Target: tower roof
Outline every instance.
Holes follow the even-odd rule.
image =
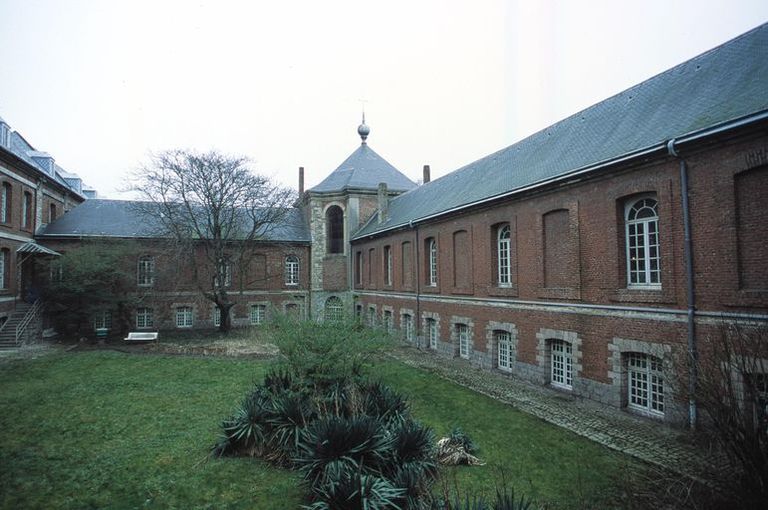
[[[390,191],[408,191],[418,186],[367,145],[364,141],[346,160],[319,184],[309,190],[313,192],[326,193],[338,192],[353,189],[376,190],[379,183],[384,182]]]

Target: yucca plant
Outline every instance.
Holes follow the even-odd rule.
[[[373,416],[378,417],[388,422],[402,422],[410,415],[410,411],[406,399],[400,394],[382,382],[377,381],[364,383],[360,385],[360,391],[364,397],[363,400],[363,413],[369,416]]]
[[[449,435],[449,445],[462,447],[466,453],[471,454],[477,453],[478,447],[472,438],[458,426],[454,426]]]
[[[383,422],[374,418],[365,416],[346,419],[335,417],[330,417],[316,421],[305,430],[300,441],[296,463],[303,472],[312,487],[336,483],[347,478],[351,478],[357,473],[379,475],[390,457],[393,439],[384,426]]]
[[[272,393],[277,394],[294,389],[294,378],[289,371],[281,368],[274,368],[265,373],[263,385],[266,389]]]
[[[275,396],[272,400],[272,410],[269,420],[271,431],[271,435],[269,439],[269,450],[264,456],[269,460],[285,465],[290,463],[292,458],[296,456],[301,438],[306,426],[314,421],[317,416],[307,394],[300,392],[293,392],[284,390],[281,394]]]
[[[213,450],[214,455],[221,455],[242,453],[253,456],[261,456],[271,431],[272,405],[272,397],[261,387],[257,387],[251,394],[246,397],[233,416],[223,422],[222,426],[224,435]]]
[[[375,476],[356,473],[350,476],[346,476],[332,483],[323,484],[314,490],[314,495],[318,500],[312,504],[303,508],[310,510],[407,510],[397,505],[397,499],[401,496],[403,491],[393,486],[389,480]]]

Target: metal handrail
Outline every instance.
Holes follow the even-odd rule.
[[[33,304],[27,312],[24,317],[19,323],[16,328],[15,342],[18,346],[20,337],[22,336],[30,322],[36,317],[41,307],[41,303],[38,298]]]

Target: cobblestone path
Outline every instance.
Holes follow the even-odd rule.
[[[405,346],[394,351],[391,355],[403,363],[435,374],[443,378],[510,405],[515,408],[597,442],[607,447],[624,453],[656,466],[693,479],[713,487],[718,487],[725,483],[729,470],[727,462],[722,456],[695,444],[691,433],[628,414],[592,401],[541,387],[515,377],[491,372],[470,366],[464,361],[440,357],[432,353]]]

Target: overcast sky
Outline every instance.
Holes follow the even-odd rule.
[[[413,180],[420,178],[422,164],[430,164],[435,178],[515,142],[559,120],[768,21],[768,0],[543,1],[539,0],[235,1],[0,0],[0,116],[39,150],[48,151],[62,167],[81,176],[103,196],[116,198],[126,175],[147,159],[148,152],[174,148],[213,149],[249,156],[255,169],[295,188],[298,165],[306,167],[308,188],[318,183],[360,144],[356,131],[364,99],[371,147]]]

